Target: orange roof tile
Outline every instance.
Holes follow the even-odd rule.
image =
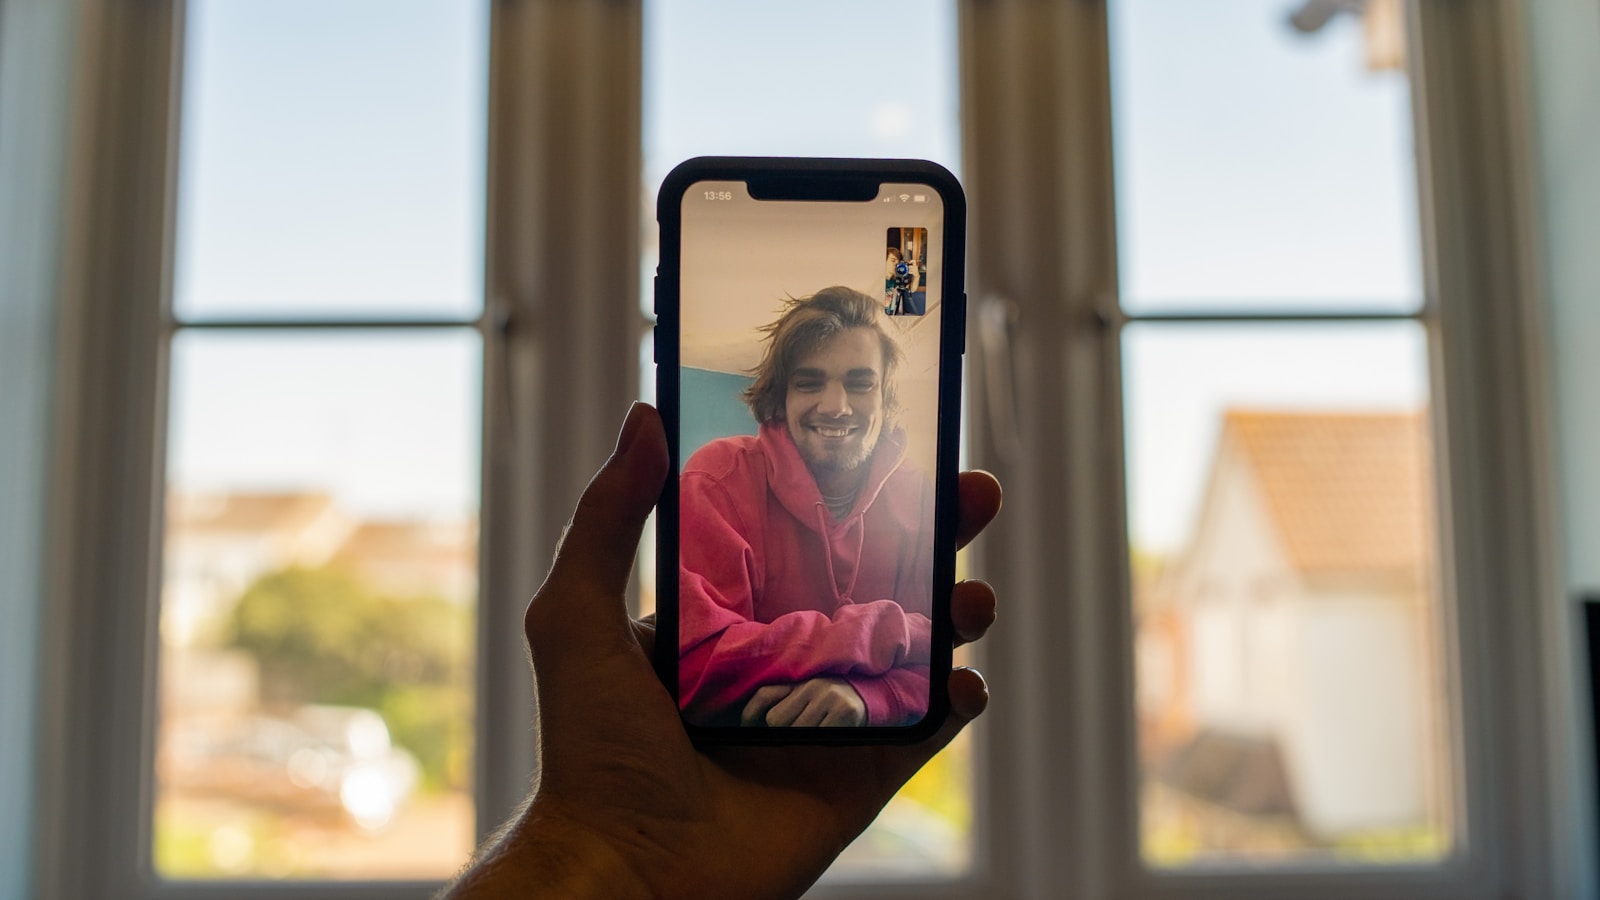
[[[331,495],[318,491],[292,491],[284,492],[197,493],[189,494],[174,492],[169,495],[167,511],[169,528],[191,532],[263,532],[300,529],[323,513],[332,505]]]
[[[473,522],[461,521],[434,523],[406,520],[362,521],[334,556],[334,562],[352,565],[392,565],[396,564],[454,566],[468,572],[476,572],[477,554],[476,530]]]
[[[1223,447],[1234,446],[1248,459],[1293,565],[1306,574],[1375,573],[1424,573],[1432,566],[1433,538],[1431,450],[1426,418],[1420,413],[1334,413],[1231,410],[1224,415]]]

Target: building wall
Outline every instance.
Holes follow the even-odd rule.
[[[1191,645],[1189,676],[1196,723],[1240,734],[1276,733],[1286,713],[1284,660],[1272,648],[1285,623],[1275,595],[1294,580],[1251,473],[1237,454],[1224,447],[1213,475],[1212,493],[1196,528],[1197,539],[1185,560],[1175,599],[1187,612]]]
[[[1315,833],[1331,837],[1369,829],[1413,825],[1424,819],[1427,788],[1426,739],[1421,668],[1428,663],[1420,648],[1419,597],[1370,585],[1335,589],[1309,582],[1292,569],[1251,470],[1241,456],[1224,446],[1195,544],[1184,562],[1175,599],[1188,621],[1195,725],[1242,735],[1268,736],[1277,740],[1303,823]]]
[[[1425,757],[1426,723],[1420,689],[1421,679],[1416,598],[1358,590],[1332,592],[1311,590],[1296,605],[1292,639],[1294,697],[1284,729],[1286,756],[1304,824],[1314,832],[1332,836],[1371,829],[1412,826],[1423,821],[1426,810]]]

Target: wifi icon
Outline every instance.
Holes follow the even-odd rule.
[[[902,194],[898,198],[903,202],[907,202],[910,198],[910,194]]]

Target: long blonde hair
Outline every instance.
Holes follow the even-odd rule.
[[[760,329],[766,336],[766,347],[761,361],[752,372],[754,380],[741,395],[759,423],[783,419],[789,379],[800,359],[844,331],[856,328],[870,328],[878,334],[882,348],[884,367],[882,382],[884,415],[888,422],[899,409],[895,372],[904,355],[895,340],[882,325],[880,301],[868,295],[844,286],[834,286],[823,289],[808,297],[787,299],[782,317]]]

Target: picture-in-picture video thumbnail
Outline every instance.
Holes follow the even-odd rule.
[[[885,314],[892,316],[920,316],[926,314],[927,294],[925,280],[927,268],[927,229],[914,227],[889,227],[886,236],[885,289]]]

